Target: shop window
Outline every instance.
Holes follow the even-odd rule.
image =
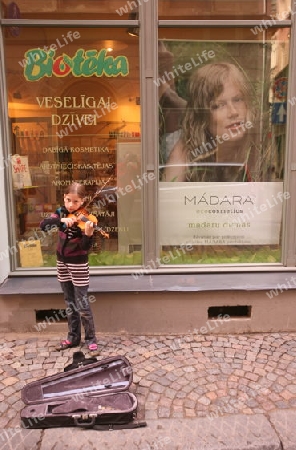
[[[5,39],[5,62],[7,78],[9,123],[11,135],[11,145],[10,154],[14,200],[16,243],[14,247],[19,267],[55,266],[56,232],[40,232],[39,223],[62,205],[64,189],[74,181],[84,184],[88,194],[88,209],[98,220],[100,228],[95,234],[94,244],[89,256],[90,266],[121,266],[141,264],[142,233],[141,212],[142,208],[141,171],[140,97],[139,78],[139,39],[130,36],[125,28],[105,29],[19,28],[19,33],[13,36],[7,31]]]
[[[281,262],[283,204],[291,197],[283,188],[285,159],[289,43],[289,28],[270,29],[255,38],[251,29],[217,29],[213,28],[195,29],[185,29],[186,36],[176,40],[180,30],[167,28],[159,30],[159,76],[157,82],[159,93],[159,222],[161,253],[161,263],[166,264],[256,264]]]

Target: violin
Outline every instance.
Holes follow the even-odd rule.
[[[88,220],[89,221],[93,222],[93,225],[95,230],[100,232],[102,236],[108,239],[109,239],[109,234],[103,230],[103,228],[98,225],[98,222],[97,217],[89,213],[84,209],[83,208],[76,211],[67,215],[67,218],[71,218],[75,219],[76,222],[77,220],[77,225],[83,232],[85,229],[85,224]]]

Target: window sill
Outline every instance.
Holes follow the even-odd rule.
[[[265,272],[231,273],[169,274],[154,274],[141,276],[136,280],[130,275],[92,275],[91,278],[89,292],[99,292],[103,293],[112,292],[193,292],[216,291],[233,291],[237,290],[246,291],[252,291],[276,289],[288,290],[292,289],[296,289],[296,273],[293,271],[285,272]],[[56,276],[18,277],[14,276],[6,279],[0,288],[0,295],[53,294],[61,294],[61,289]]]

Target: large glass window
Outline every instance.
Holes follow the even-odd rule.
[[[29,242],[38,247],[29,261],[25,251],[17,253],[19,266],[55,266],[56,233],[41,233],[39,226],[41,220],[54,212],[63,202],[63,191],[73,180],[84,184],[88,193],[88,211],[98,218],[99,226],[89,258],[90,265],[97,266],[135,265],[141,263],[141,185],[139,51],[139,42],[137,38],[130,36],[125,28],[106,29],[18,27],[13,30],[7,27],[5,41],[5,62],[7,78],[9,123],[12,147],[9,153],[11,154],[15,217],[15,233],[17,242],[25,249]]]
[[[289,28],[266,28],[262,31],[254,28],[209,28],[180,30],[167,28],[159,30],[159,76],[157,82],[159,93],[159,158],[160,162],[159,209],[160,237],[162,264],[281,263],[281,235],[283,202],[291,196],[283,189],[286,133],[289,40]]]
[[[55,267],[56,234],[43,234],[39,228],[39,222],[63,203],[63,191],[73,180],[86,184],[89,210],[100,221],[89,260],[92,266],[130,266],[142,264],[151,255],[161,264],[281,264],[282,258],[283,204],[290,199],[285,183],[287,107],[294,105],[294,98],[287,99],[290,21],[294,14],[290,0],[245,0],[210,0],[92,1],[62,0],[38,1],[22,0],[15,2],[4,0],[1,5],[2,30],[8,104],[9,130],[11,147],[5,150],[11,161],[13,204],[12,233],[17,250],[15,259],[18,267]],[[158,92],[159,145],[156,149],[157,125],[153,114],[157,100],[151,86],[157,62],[153,58],[156,35],[149,27],[156,23],[156,9],[158,13],[158,75],[153,82]],[[152,176],[157,158],[159,162],[159,204],[155,203],[156,183],[146,186],[146,177]],[[153,241],[157,213],[158,214],[160,258]],[[139,55],[139,12],[144,16],[141,40],[144,55]],[[145,123],[141,142],[141,112]],[[140,78],[142,82],[142,111],[140,104]],[[142,216],[148,231],[142,230]],[[42,19],[46,20],[46,26],[39,26]],[[29,20],[20,27],[21,19]]]

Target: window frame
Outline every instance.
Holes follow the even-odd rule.
[[[162,28],[222,27],[252,27],[262,24],[261,20],[158,20],[157,0],[148,2],[139,2],[139,20],[51,20],[24,20],[0,19],[0,67],[2,78],[1,95],[2,99],[1,116],[2,142],[4,157],[8,157],[8,150],[11,146],[7,101],[7,91],[4,62],[3,32],[8,26],[49,27],[74,26],[95,28],[100,27],[125,27],[140,27],[139,45],[140,49],[140,81],[142,140],[142,172],[155,173],[155,180],[143,186],[143,206],[142,211],[143,229],[142,238],[143,266],[137,266],[137,270],[145,269],[151,261],[155,261],[155,268],[148,271],[152,274],[235,272],[263,272],[286,271],[296,266],[296,148],[293,144],[296,140],[296,127],[292,127],[296,122],[296,110],[288,102],[287,115],[287,130],[284,190],[291,193],[289,204],[285,202],[283,211],[282,250],[282,263],[274,264],[244,264],[176,266],[159,264],[160,250],[158,228],[158,191],[159,187],[158,176],[159,159],[158,150],[158,99],[157,88],[153,82],[157,77],[158,30]],[[296,97],[296,80],[293,76],[296,72],[296,35],[295,31],[296,21],[294,13],[290,20],[274,21],[272,28],[291,27],[289,66],[289,77],[288,98]],[[13,245],[16,239],[14,228],[8,225],[14,222],[15,212],[13,206],[12,180],[9,171],[5,171],[5,183],[8,187],[5,193],[7,228],[9,232],[9,238],[8,245]],[[15,258],[11,258],[9,276],[42,276],[55,274],[55,268],[41,268],[35,269],[17,268]],[[114,275],[119,274],[131,274],[134,269],[130,267],[96,267],[91,269],[91,273],[95,275],[106,274]],[[156,149],[153,153],[150,148]]]

